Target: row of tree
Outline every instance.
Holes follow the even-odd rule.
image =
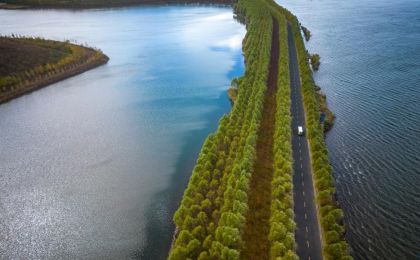
[[[239,259],[242,246],[241,232],[245,223],[245,216],[248,209],[248,198],[249,180],[252,172],[256,149],[257,132],[259,128],[262,112],[270,54],[271,41],[272,21],[266,8],[260,8],[258,0],[240,0],[235,10],[247,27],[247,33],[243,43],[243,50],[246,61],[246,68],[245,75],[238,79],[238,96],[230,114],[222,117],[217,131],[208,137],[201,151],[180,205],[174,216],[177,231],[175,240],[169,255],[169,259]]]
[[[343,212],[337,205],[334,199],[335,185],[329,160],[328,153],[324,140],[324,132],[319,120],[320,116],[320,108],[316,94],[316,89],[312,74],[307,57],[307,52],[301,34],[298,20],[288,10],[282,9],[286,13],[290,13],[290,17],[289,21],[292,25],[298,54],[303,100],[306,116],[307,134],[310,145],[311,160],[314,177],[319,215],[323,240],[323,250],[325,259],[352,259],[349,253],[349,247],[344,237],[345,231],[343,220]]]
[[[296,246],[294,236],[296,226],[294,221],[293,200],[293,187],[292,176],[293,172],[292,163],[292,155],[291,138],[292,138],[290,109],[291,104],[290,93],[289,60],[288,54],[287,31],[287,23],[285,17],[281,14],[273,10],[273,16],[279,21],[279,39],[280,49],[278,79],[278,89],[276,97],[276,125],[274,141],[274,152],[275,164],[272,185],[272,196],[269,241],[270,239],[271,245],[270,259],[298,259],[295,252]]]
[[[312,169],[314,174],[319,214],[322,232],[324,257],[327,259],[352,259],[349,252],[349,247],[345,239],[345,229],[343,219],[343,212],[337,205],[334,199],[335,185],[332,173],[332,169],[329,162],[328,153],[324,140],[324,135],[322,127],[319,121],[320,116],[319,105],[316,95],[316,86],[313,79],[312,71],[310,70],[307,53],[300,30],[300,24],[296,16],[286,9],[280,6],[271,0],[263,0],[271,9],[273,14],[282,14],[292,26],[298,54],[303,97],[306,116],[308,136],[311,152]],[[281,48],[288,45],[284,43]],[[278,252],[276,248],[271,251]],[[284,99],[283,102],[288,102]],[[285,146],[289,145],[286,142]],[[281,90],[281,83],[279,86]]]

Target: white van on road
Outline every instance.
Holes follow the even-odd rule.
[[[302,126],[298,126],[298,135],[302,136],[304,132],[303,129],[303,127]]]

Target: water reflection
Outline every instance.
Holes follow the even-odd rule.
[[[240,48],[231,42],[244,36],[244,28],[234,21],[230,8],[169,6],[165,7],[126,8],[106,10],[68,11],[46,10],[0,11],[0,33],[32,35],[56,39],[71,39],[101,48],[111,59],[107,65],[32,93],[0,106],[0,259],[91,259],[164,258],[173,232],[171,218],[186,184],[198,152],[205,137],[216,128],[218,119],[231,108],[225,93],[232,77],[243,74],[243,61]]]
[[[358,1],[335,1],[277,0],[295,13],[303,24],[311,30],[313,36],[308,45],[310,51],[319,53],[321,57],[320,71],[315,74],[315,79],[327,95],[329,104],[337,117],[335,126],[327,136],[327,141],[337,186],[338,197],[345,213],[348,230],[346,237],[354,251],[353,255],[357,259],[416,259],[420,251],[420,194],[418,186],[420,182],[420,156],[419,152],[420,134],[418,127],[420,123],[420,71],[419,53],[420,25],[419,20],[420,2],[416,0],[393,1],[387,0],[378,2],[374,0]]]

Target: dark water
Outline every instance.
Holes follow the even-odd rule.
[[[304,25],[312,31],[313,37],[308,44],[308,49],[321,55],[321,70],[315,74],[316,81],[327,95],[329,104],[337,117],[335,126],[326,138],[334,170],[339,199],[345,212],[348,229],[347,238],[353,249],[353,254],[356,259],[418,259],[420,252],[420,1],[416,0],[390,1],[336,1],[283,0],[277,1],[295,13]]]
[[[31,35],[57,39],[71,39],[101,48],[110,58],[109,64],[22,97],[0,106],[0,259],[165,259],[171,241],[173,229],[171,218],[187,182],[201,145],[208,133],[215,130],[219,117],[231,109],[225,92],[232,78],[243,73],[243,61],[241,53],[241,40],[244,35],[244,28],[233,20],[231,8],[173,6],[79,11],[32,10],[28,11],[0,11],[0,33]]]

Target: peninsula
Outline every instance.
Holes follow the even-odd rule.
[[[106,63],[109,58],[99,50],[70,43],[43,39],[39,38],[7,37],[2,36],[0,39],[0,103],[5,102],[21,95],[83,72]]]
[[[271,0],[239,0],[233,4],[237,19],[246,25],[247,33],[243,42],[243,50],[246,63],[246,74],[235,80],[234,95],[230,94],[231,99],[235,97],[232,111],[221,119],[217,131],[209,136],[204,144],[179,207],[174,216],[176,227],[175,239],[169,255],[170,260],[196,259],[351,259],[349,247],[344,237],[343,213],[335,201],[335,186],[324,138],[324,131],[321,116],[325,106],[325,99],[321,99],[313,79],[309,56],[304,44],[299,21],[292,13]]]

